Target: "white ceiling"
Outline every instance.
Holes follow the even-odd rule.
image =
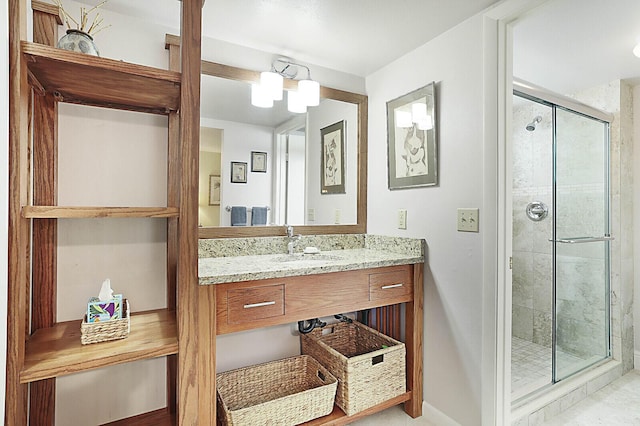
[[[207,0],[203,10],[203,35],[207,37],[294,58],[298,61],[365,77],[492,4],[497,0]],[[518,77],[560,93],[569,93],[622,78],[640,77],[640,59],[632,55],[631,50],[640,39],[640,0],[549,0],[514,26],[514,74]],[[176,0],[110,0],[104,7],[122,13],[154,21],[172,27],[177,27],[181,4]],[[96,4],[101,0],[84,0],[90,4]]]
[[[317,65],[363,77],[368,75],[492,4],[498,0],[207,0],[203,9],[203,36],[280,55],[294,58],[298,61]],[[110,0],[102,7],[121,13],[155,21],[170,27],[176,27],[180,14],[180,3],[175,0]],[[101,0],[84,0],[88,4],[96,4]]]
[[[640,77],[640,59],[632,55],[632,49],[640,40],[640,0],[552,0],[532,12],[514,27],[514,76],[562,94],[569,94],[581,89],[597,86],[618,79],[635,79]]]

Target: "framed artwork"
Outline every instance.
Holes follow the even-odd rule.
[[[209,205],[211,206],[220,205],[220,197],[221,175],[209,175]]]
[[[437,162],[436,96],[434,81],[426,86],[391,101],[387,102],[388,154],[388,185],[391,190],[396,189],[427,186],[433,186],[438,185]]]
[[[346,125],[344,120],[321,129],[321,194],[345,194],[345,165],[344,136]]]
[[[261,152],[251,151],[251,172],[261,172],[266,173],[267,169],[267,152]]]
[[[231,162],[231,183],[247,183],[247,162]]]

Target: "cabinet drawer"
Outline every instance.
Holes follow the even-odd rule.
[[[239,324],[267,318],[275,317],[284,315],[284,284],[266,286],[235,289],[231,289],[227,291],[227,319],[229,324]]]
[[[370,300],[376,300],[393,299],[412,295],[412,289],[411,268],[403,268],[386,272],[369,274],[369,280]]]

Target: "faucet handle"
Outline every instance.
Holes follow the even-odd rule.
[[[285,225],[286,227],[287,236],[289,237],[293,237],[294,233],[294,230],[292,225]]]

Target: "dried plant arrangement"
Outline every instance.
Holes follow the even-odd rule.
[[[95,6],[89,9],[82,7],[80,9],[80,17],[79,22],[70,15],[63,7],[61,0],[54,0],[55,5],[59,7],[63,15],[67,29],[74,29],[88,34],[92,36],[104,29],[110,27],[110,25],[106,26],[102,26],[104,21],[99,12],[98,9],[108,2],[108,0],[104,0]],[[95,12],[95,16],[91,19],[90,15]],[[75,23],[75,28],[71,25]],[[92,24],[89,24],[90,19]]]

